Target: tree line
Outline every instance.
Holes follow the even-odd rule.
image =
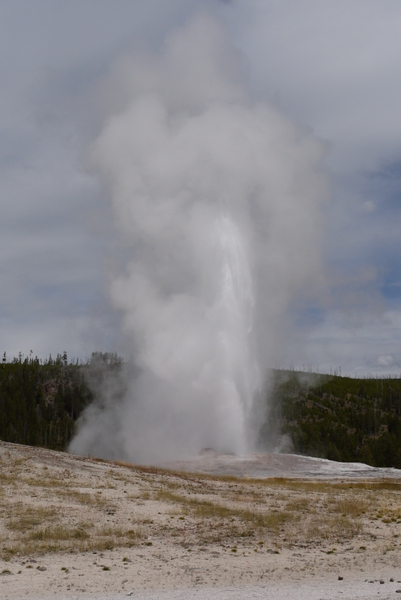
[[[361,461],[370,465],[401,468],[401,378],[357,379],[338,376],[310,374],[291,371],[273,370],[270,374],[270,384],[259,400],[259,413],[264,415],[259,432],[259,446],[269,449],[286,439],[287,449],[298,453],[347,462]],[[4,354],[0,367],[0,440],[60,450],[65,450],[74,434],[77,420],[88,405],[97,400],[101,410],[99,399],[109,380],[117,381],[121,370],[128,366],[114,353],[95,353],[85,362],[69,362],[66,352],[42,361],[31,355],[25,358],[21,355],[8,362]]]

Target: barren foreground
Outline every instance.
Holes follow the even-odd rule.
[[[396,472],[370,478],[345,477],[336,480],[292,478],[249,479],[142,468],[0,442],[0,598],[115,598],[130,595],[135,598],[229,598],[233,600],[241,598],[393,598],[401,589],[401,480]]]

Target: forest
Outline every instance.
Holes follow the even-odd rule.
[[[265,445],[275,439],[279,441],[276,432],[286,436],[290,448],[296,453],[347,462],[362,462],[373,466],[401,468],[401,378],[354,378],[288,371],[274,370],[271,375],[272,382],[269,392],[269,410],[268,415],[260,431],[260,442]]]
[[[268,385],[261,399],[263,419],[259,432],[259,447],[269,450],[279,447],[286,451],[347,462],[363,462],[372,466],[401,467],[401,378],[353,378],[280,370],[271,371]],[[7,361],[5,353],[0,364],[0,440],[65,451],[74,433],[77,422],[84,409],[96,399],[98,392],[109,378],[117,378],[125,362],[114,353],[95,353],[85,362],[69,362],[66,352],[43,361],[31,355]]]
[[[91,358],[84,363],[77,361],[69,364],[66,351],[54,358],[50,357],[43,361],[31,355],[25,358],[21,355],[8,362],[5,353],[0,367],[0,440],[59,450],[65,450],[74,433],[77,420],[86,406],[95,400],[93,379],[101,380],[120,368],[123,362],[115,353],[92,353]]]

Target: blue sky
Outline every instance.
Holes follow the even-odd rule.
[[[401,4],[395,0],[303,0],[229,0],[168,0],[0,0],[0,208],[0,313],[1,349],[11,356],[32,351],[41,357],[66,350],[70,357],[86,357],[94,350],[128,351],[119,331],[119,316],[108,307],[108,267],[123,251],[112,229],[109,201],[98,179],[85,168],[85,152],[101,126],[103,81],[111,66],[125,53],[141,46],[159,48],[166,34],[201,9],[215,14],[243,55],[253,97],[276,104],[291,119],[327,144],[326,167],[332,190],[324,234],[325,292],[296,316],[296,326],[288,335],[287,346],[278,366],[312,366],[324,372],[341,366],[343,374],[401,374],[401,120],[400,116]]]

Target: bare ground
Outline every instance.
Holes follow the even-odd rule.
[[[210,452],[196,463],[200,469],[209,461],[214,475],[143,467],[79,457],[47,450],[0,442],[0,598],[111,598],[132,595],[139,598],[207,598],[279,597],[277,589],[285,590],[280,597],[302,597],[393,598],[401,585],[401,478],[398,472],[357,469],[359,477],[327,466],[314,478],[310,472],[285,468],[285,458],[281,457],[281,476],[260,479],[249,477],[250,464],[241,478],[222,474],[225,462],[234,465],[234,458],[213,457]],[[294,466],[294,459],[289,456],[286,463]],[[175,468],[188,468],[188,464],[180,463]]]

